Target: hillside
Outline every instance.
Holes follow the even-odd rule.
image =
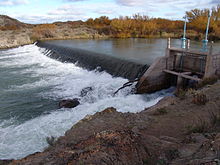
[[[22,26],[25,24],[21,22],[8,16],[4,15],[0,15],[0,22],[1,26],[13,26],[11,25],[18,26]]]
[[[30,24],[26,24],[19,21],[8,16],[4,15],[0,15],[0,30],[18,30],[16,29],[31,27],[31,25]]]
[[[0,44],[0,49],[16,47],[19,46],[33,43],[37,41],[38,40],[67,39],[88,38],[97,38],[106,37],[105,35],[99,34],[98,35],[98,31],[91,27],[86,26],[85,22],[79,21],[57,22],[50,24],[35,24],[37,25],[28,24],[21,22],[17,20],[4,15],[0,15],[0,33],[1,37]]]

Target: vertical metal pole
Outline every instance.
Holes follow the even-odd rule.
[[[211,14],[209,11],[208,17],[208,21],[206,29],[205,39],[201,42],[203,42],[203,49],[201,49],[205,52],[209,51],[207,50],[208,40],[209,26],[210,24]]]
[[[187,21],[187,17],[185,16],[184,31],[183,38],[186,38],[186,26],[187,22],[185,21]]]
[[[213,50],[213,46],[214,42],[212,40],[211,45],[209,51],[209,55],[212,55]]]
[[[171,46],[171,39],[169,37],[167,40],[167,48],[169,49]]]
[[[181,48],[184,49],[186,48],[186,26],[187,22],[185,21],[187,21],[187,17],[185,16],[184,30],[183,36],[184,37],[180,39],[182,40]]]
[[[187,42],[187,48],[189,51],[190,47],[190,39],[188,39]]]

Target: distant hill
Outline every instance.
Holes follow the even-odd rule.
[[[99,34],[99,33],[96,29],[92,27],[88,27],[86,23],[82,21],[76,21],[58,22],[43,24],[27,24],[5,15],[0,15],[0,34],[1,38],[0,43],[0,49],[16,47],[22,45],[34,43],[35,41],[42,40],[51,40],[58,39],[62,40],[67,39],[74,39],[83,38],[87,39],[100,38],[105,38],[107,37],[103,34]]]
[[[26,24],[15,19],[5,15],[0,15],[0,29],[3,30],[14,30],[30,26],[29,24]]]

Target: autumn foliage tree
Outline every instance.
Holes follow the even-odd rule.
[[[212,8],[212,10],[206,9],[201,10],[199,9],[194,9],[186,13],[187,19],[188,17],[189,25],[190,29],[195,31],[198,33],[204,34],[205,33],[207,24],[208,16],[211,12],[211,18],[209,32],[210,32],[210,36],[212,36],[212,38],[220,38],[220,5],[216,5],[218,6]]]
[[[87,25],[94,28],[98,30],[99,33],[103,33],[115,37],[123,38],[124,37],[146,37],[153,36],[163,37],[163,33],[167,34],[166,36],[180,37],[183,32],[184,21],[180,20],[172,20],[160,18],[151,18],[145,15],[135,14],[132,17],[126,16],[112,19],[112,20],[105,16],[100,17],[95,19],[89,18],[86,22]],[[220,39],[220,5],[216,5],[218,6],[212,8],[211,12],[209,9],[194,9],[185,13],[188,20],[187,28],[188,36],[186,37],[191,37],[200,39],[204,34],[206,30],[208,15],[210,13],[212,13],[209,32],[212,38]]]

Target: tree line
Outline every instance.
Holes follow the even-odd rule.
[[[9,24],[6,26],[0,26],[0,30],[3,31],[10,30],[14,31],[18,30],[31,29],[32,37],[36,39],[47,38],[53,38],[55,33],[62,33],[64,32],[69,33],[69,29],[81,28],[86,26],[90,28],[95,29],[100,34],[106,35],[110,37],[123,38],[135,37],[142,38],[157,37],[159,38],[164,37],[168,37],[179,38],[183,35],[183,31],[184,21],[178,20],[172,20],[161,18],[151,18],[148,16],[139,14],[135,14],[132,16],[121,16],[118,18],[110,19],[106,16],[102,16],[98,18],[91,18],[84,22],[80,21],[57,22],[50,24],[43,24],[31,25],[25,24],[21,26],[14,24]],[[187,24],[187,38],[200,40],[204,38],[205,33],[208,19],[208,15],[211,14],[211,19],[209,33],[209,40],[220,40],[220,4],[210,9],[195,9],[186,12]]]
[[[103,33],[110,36],[115,37],[121,38],[134,37],[175,37],[181,37],[183,31],[184,21],[176,20],[172,20],[160,18],[151,18],[145,15],[135,14],[130,17],[126,16],[113,19],[109,19],[107,16],[103,16],[94,19],[90,18],[85,22],[87,26],[94,28],[100,32],[98,33]],[[210,31],[209,37],[213,39],[220,39],[220,4],[210,9],[195,9],[186,12],[186,16],[188,21],[187,28],[187,38],[199,39],[203,38],[206,30],[207,22],[209,13],[211,13],[211,19],[209,33]]]

